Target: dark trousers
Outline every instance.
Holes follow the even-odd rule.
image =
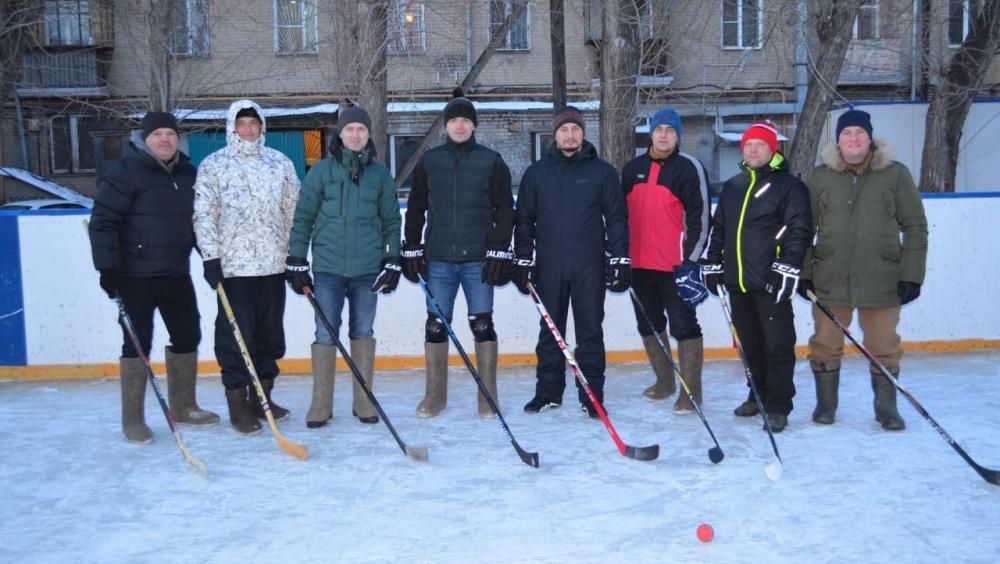
[[[789,414],[793,407],[792,399],[796,393],[793,380],[796,338],[792,306],[790,300],[775,305],[774,295],[761,291],[742,293],[732,290],[729,295],[734,322],[757,388],[767,413]]]
[[[702,333],[696,317],[696,311],[683,302],[677,292],[673,273],[653,270],[633,269],[632,286],[652,324],[651,328],[637,305],[633,302],[640,335],[647,336],[665,331],[669,321],[670,335],[677,341],[700,338]]]
[[[283,325],[286,293],[283,274],[269,276],[225,278],[223,284],[238,325],[259,379],[272,379],[278,377],[279,371],[276,361],[285,355],[285,339]],[[220,301],[215,328],[215,354],[221,369],[223,383],[228,390],[250,385],[250,375],[223,308]]]
[[[154,312],[158,309],[168,332],[172,350],[179,354],[195,352],[201,339],[200,320],[193,284],[189,275],[177,276],[145,277],[120,277],[118,293],[131,320],[144,354],[148,358],[152,343],[154,319]],[[138,355],[123,327],[122,357],[134,358]]]
[[[540,265],[536,268],[536,287],[538,294],[565,340],[567,320],[571,303],[575,324],[575,334],[577,345],[574,355],[585,378],[599,400],[603,400],[603,390],[606,366],[602,324],[604,316],[605,284],[603,262],[583,266],[550,264]],[[539,341],[536,347],[537,365],[536,394],[549,399],[561,399],[565,388],[565,358],[545,322],[541,319]],[[577,383],[579,401],[585,402],[586,395]]]

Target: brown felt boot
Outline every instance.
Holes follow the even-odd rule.
[[[249,435],[258,433],[261,429],[261,425],[254,413],[250,403],[257,400],[249,392],[249,385],[244,387],[233,389],[226,389],[225,392],[229,414],[230,422],[237,431],[242,434]]]
[[[372,337],[350,340],[351,355],[370,392],[373,385],[374,364],[376,340]],[[353,378],[353,401],[352,412],[362,423],[371,424],[378,423],[379,419],[376,410],[369,400],[357,378]]]
[[[219,416],[213,412],[201,409],[196,402],[197,352],[179,354],[173,352],[172,348],[168,346],[165,351],[169,406],[177,423],[199,426],[214,426],[220,421]]]
[[[692,395],[699,406],[702,404],[702,378],[703,356],[703,337],[678,341],[678,348],[680,367],[680,372]],[[694,407],[682,387],[674,406],[674,411],[678,413],[694,412]]]
[[[653,335],[647,335],[642,337],[643,344],[656,378],[655,383],[646,389],[643,394],[646,399],[653,401],[660,401],[672,395],[676,390],[676,385],[674,373],[663,351]],[[666,355],[671,354],[667,333],[663,332],[658,334],[666,346]]]
[[[496,376],[497,367],[498,345],[497,341],[475,342],[477,369],[482,381],[495,403],[499,406]],[[478,391],[477,385],[478,413],[481,418],[493,418],[495,415],[482,393]]]
[[[448,342],[436,343],[425,342],[426,377],[426,393],[425,397],[418,406],[416,412],[419,417],[427,418],[437,416],[447,405],[447,378]]]
[[[332,416],[332,410],[335,382],[335,367],[337,351],[336,346],[317,344],[313,343],[311,347],[313,386],[311,405],[307,414],[306,421],[308,428],[318,428],[324,426]]]
[[[144,421],[144,406],[147,377],[142,359],[121,357],[120,362],[120,371],[122,410],[122,429],[125,437],[129,442],[144,443],[151,442],[153,434]]]

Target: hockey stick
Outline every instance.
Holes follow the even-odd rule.
[[[750,387],[759,412],[762,416],[767,433],[777,460],[765,466],[765,475],[772,481],[777,481],[781,477],[783,469],[782,462],[772,429],[768,420],[750,369],[748,361],[732,317],[729,306],[726,302],[728,294],[723,285],[717,285],[718,296],[735,342],[742,362],[744,366],[744,373]]]
[[[543,303],[533,284],[528,282],[527,286],[530,294],[541,316],[570,366],[578,383],[585,392],[621,454],[627,457],[638,460],[655,460],[659,453],[659,444],[643,447],[636,447],[625,444],[621,439],[610,421],[605,410],[584,377],[580,368]]]
[[[450,338],[455,345],[466,366],[472,375],[479,389],[479,393],[485,398],[491,410],[495,413],[502,428],[508,437],[521,460],[526,464],[536,468],[540,467],[538,453],[525,451],[515,439],[498,406],[483,382],[477,370],[472,364],[468,356],[450,325],[446,319],[440,306],[430,291],[423,276],[418,275],[418,282],[429,302],[433,305],[436,315],[446,330]]]
[[[169,427],[186,462],[203,477],[207,477],[207,469],[204,463],[191,455],[184,443],[174,420],[173,414],[168,405],[152,369],[148,358],[143,351],[133,325],[120,296],[115,295],[114,299],[119,311],[119,321],[141,360],[146,371],[146,376],[151,384]]]
[[[820,301],[813,291],[807,290],[807,296],[841,331],[854,345],[869,362],[872,366],[877,368],[883,377],[887,378],[893,385],[897,389],[952,448],[986,481],[995,485],[1000,485],[1000,471],[986,468],[975,462],[967,453],[930,415],[911,393],[905,389],[880,361],[861,343],[856,339],[850,331],[834,314],[824,303]]]
[[[668,363],[680,382],[691,404],[692,404],[715,444],[715,446],[709,449],[708,454],[711,461],[717,464],[723,460],[724,454],[719,443],[712,430],[703,412],[683,377],[671,357],[668,346],[663,341],[659,334],[654,330],[653,335]],[[652,328],[652,324],[649,317],[634,288],[630,288],[630,293],[633,300],[638,306],[638,310],[649,327]]]
[[[391,423],[388,417],[370,389],[353,360],[333,329],[331,324],[316,301],[311,288],[307,286],[304,290],[306,296],[349,367],[354,377],[360,383],[365,394],[380,416],[399,446],[406,456],[414,460],[423,462],[428,460],[428,451],[426,447],[409,447],[404,443]]]
[[[301,460],[305,460],[308,455],[308,446],[292,443],[283,437],[277,427],[267,399],[235,317],[222,283],[220,282],[216,288],[221,303],[228,321],[241,352],[245,364],[247,368],[269,425],[276,440],[283,451]]]

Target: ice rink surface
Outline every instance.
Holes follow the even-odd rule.
[[[836,425],[813,425],[814,385],[806,361],[796,364],[797,403],[786,432],[776,435],[785,470],[779,482],[768,482],[762,469],[774,458],[759,418],[737,418],[730,412],[747,394],[740,362],[707,362],[705,369],[705,412],[726,455],[716,466],[706,456],[712,443],[697,415],[674,415],[671,400],[653,404],[640,397],[653,378],[643,364],[610,365],[606,388],[608,412],[620,436],[631,445],[661,444],[660,458],[650,463],[620,457],[602,424],[580,413],[570,375],[562,409],[527,416],[521,409],[533,394],[534,369],[500,369],[500,404],[517,440],[526,450],[540,452],[539,470],[521,463],[498,424],[477,417],[474,384],[464,367],[451,367],[448,409],[438,418],[423,421],[413,414],[424,390],[422,371],[377,373],[374,391],[406,443],[430,448],[427,464],[404,457],[384,425],[363,425],[350,416],[350,374],[338,373],[333,421],[319,430],[304,427],[312,380],[300,376],[279,379],[274,398],[293,413],[279,428],[289,440],[310,445],[310,460],[299,461],[280,451],[268,429],[250,438],[237,435],[229,426],[219,377],[199,380],[199,403],[223,416],[223,423],[211,429],[181,428],[190,452],[208,465],[209,478],[200,478],[183,461],[150,388],[145,412],[156,439],[149,445],[130,445],[121,437],[118,381],[0,382],[0,562],[575,562],[983,562],[1000,562],[1000,487],[985,483],[900,395],[899,406],[908,428],[902,433],[883,432],[874,420],[868,370],[860,356],[845,360]],[[1000,468],[1000,353],[904,356],[901,382],[980,465]],[[711,543],[699,543],[694,532],[699,523],[710,523],[717,535]]]

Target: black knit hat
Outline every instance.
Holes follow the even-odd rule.
[[[255,118],[258,122],[263,123],[263,121],[257,111],[252,107],[246,107],[239,110],[235,117],[235,120],[239,120],[241,118],[246,117]]]
[[[451,119],[458,117],[463,117],[472,121],[474,125],[478,126],[477,113],[472,103],[465,96],[461,88],[457,88],[453,90],[453,97],[447,104],[444,109],[444,120],[446,124]]]
[[[366,110],[359,106],[352,106],[339,112],[337,124],[338,128],[342,128],[351,123],[362,123],[367,129],[371,130],[371,122],[370,117]]]
[[[166,112],[149,112],[143,117],[142,124],[142,139],[145,140],[153,132],[158,129],[163,128],[172,129],[176,134],[178,131],[178,124],[176,118],[172,113]]]
[[[553,131],[557,130],[566,123],[576,123],[581,129],[585,130],[585,124],[581,113],[579,109],[573,106],[564,106],[556,115],[553,120]]]
[[[845,127],[858,126],[865,130],[868,134],[869,138],[872,138],[873,130],[870,114],[861,110],[851,109],[839,116],[836,126],[836,135],[838,139],[840,134]]]

